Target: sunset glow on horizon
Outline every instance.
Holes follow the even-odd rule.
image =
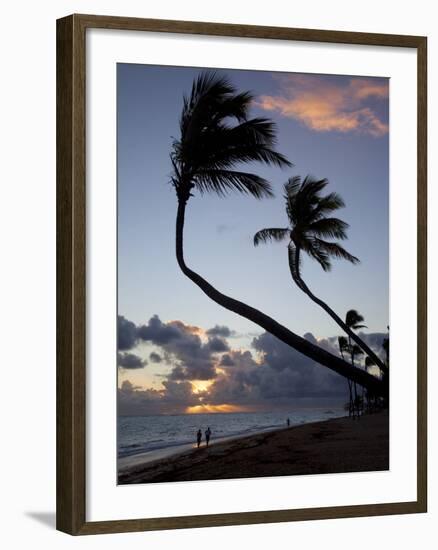
[[[185,412],[187,414],[204,414],[227,413],[252,412],[253,409],[242,405],[222,404],[220,405],[200,405],[189,407],[188,406]]]

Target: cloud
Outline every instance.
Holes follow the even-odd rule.
[[[223,326],[215,325],[214,327],[207,330],[206,333],[209,336],[216,336],[224,338],[227,338],[235,335],[235,331],[232,331],[229,327],[225,326]]]
[[[148,354],[150,361],[156,363],[162,362],[171,366],[170,370],[162,370],[160,374],[161,388],[140,388],[124,383],[119,391],[119,401],[122,405],[123,414],[178,414],[186,411],[191,407],[213,407],[225,405],[235,407],[239,410],[272,410],[304,405],[308,406],[343,405],[348,398],[348,387],[345,379],[288,346],[269,333],[265,332],[254,337],[249,348],[232,348],[225,335],[231,336],[233,332],[227,327],[216,326],[207,330],[178,321],[164,322],[155,314],[146,324],[136,327],[136,335],[132,336],[132,328],[124,318],[124,324],[130,328],[131,341],[150,343],[159,349]],[[307,340],[339,356],[337,337],[317,338],[310,332],[303,335]],[[386,334],[382,333],[360,334],[375,351],[381,350],[381,345]],[[123,365],[130,364],[134,369],[141,359],[132,353],[120,353]]]
[[[193,393],[192,387],[189,382],[183,382],[163,381],[163,389],[157,390],[152,388],[144,389],[134,385],[128,380],[124,380],[118,390],[118,406],[119,414],[123,416],[130,415],[163,414],[180,414],[185,412],[188,407],[199,405],[200,401],[199,397]]]
[[[368,333],[360,332],[359,336],[364,342],[368,344],[373,351],[382,359],[386,359],[386,355],[383,347],[383,343],[386,338],[388,338],[388,333],[378,333],[380,332],[372,333]]]
[[[227,367],[236,367],[237,369],[254,367],[258,365],[252,354],[249,350],[230,350],[229,353],[223,355],[221,359],[220,366]]]
[[[258,106],[262,109],[268,111],[274,111],[285,117],[297,120],[313,131],[322,132],[334,131],[343,133],[352,132],[366,134],[375,137],[380,137],[388,133],[389,127],[383,116],[377,111],[383,102],[387,102],[389,95],[389,85],[387,79],[374,79],[361,77],[337,80],[324,78],[319,75],[289,75],[280,79],[280,95],[264,95],[258,98]]]
[[[359,337],[364,340],[367,344],[375,350],[381,349],[384,340],[388,337],[388,333],[379,333],[381,332],[369,333],[359,332]]]
[[[220,365],[224,369],[202,395],[203,403],[213,405],[225,403],[250,407],[256,409],[262,408],[269,410],[284,406],[293,406],[306,400],[312,403],[336,399],[340,404],[346,399],[347,387],[345,379],[323,367],[285,344],[270,334],[265,332],[254,339],[252,344],[255,354],[248,350],[231,350],[222,356]],[[318,340],[308,332],[307,339],[313,339],[334,352],[335,350],[327,339]]]
[[[162,322],[156,314],[149,321],[147,325],[140,326],[137,330],[137,338],[144,341],[150,341],[157,345],[166,345],[174,341],[179,339],[181,335],[181,331],[179,326],[175,324]]]
[[[340,355],[338,343],[338,337],[322,338],[317,338],[311,333],[305,333],[304,338],[316,345],[324,349],[334,355]]]
[[[139,386],[135,386],[128,380],[124,380],[121,385],[120,390],[123,392],[128,393],[134,391],[140,390],[143,389]]]
[[[228,351],[230,349],[229,346],[225,340],[221,338],[217,337],[214,337],[209,339],[207,345],[209,349],[212,353],[219,353]]]
[[[235,363],[231,355],[229,354],[224,354],[221,359],[220,363],[218,364],[222,367],[230,367],[235,365]]]
[[[209,380],[216,376],[215,365],[217,361],[216,354],[226,352],[229,348],[227,342],[221,337],[211,335],[205,342],[205,331],[198,327],[186,324],[179,320],[175,320],[167,322],[163,322],[155,315],[149,319],[147,324],[137,327],[137,342],[149,342],[161,348],[168,362],[174,363],[174,368],[169,376],[169,380]],[[218,327],[220,333],[225,327]],[[217,329],[212,329],[213,333],[217,333]]]
[[[147,365],[147,361],[136,355],[128,352],[122,353],[119,352],[117,356],[117,363],[119,368],[128,369],[139,369],[143,368]]]
[[[289,385],[288,393],[295,396],[310,397],[321,395],[343,394],[345,389],[345,379],[339,375],[320,365],[289,346],[285,344],[269,333],[264,333],[253,341],[253,346],[262,356],[261,362],[272,370],[281,373],[286,373],[286,378],[294,383]],[[307,333],[306,337],[332,353],[337,354],[337,350],[333,347],[327,339],[316,339],[311,333]],[[278,380],[282,379],[281,375]]]
[[[118,318],[118,350],[127,350],[131,349],[135,346],[137,339],[137,329],[135,324],[124,317],[119,315]]]

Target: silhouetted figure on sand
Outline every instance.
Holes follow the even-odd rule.
[[[287,427],[290,427],[290,418],[287,418]]]
[[[211,435],[211,431],[209,426],[205,432],[206,441],[206,445],[208,448],[210,439]]]
[[[197,433],[197,447],[199,448],[201,443],[202,437],[202,432],[200,428]]]

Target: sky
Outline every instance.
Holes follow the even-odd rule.
[[[195,68],[119,64],[117,69],[118,179],[118,330],[119,414],[161,414],[266,410],[346,400],[346,381],[286,346],[254,324],[216,305],[179,271],[174,252],[176,197],[170,182],[171,166],[169,156],[172,140],[179,137],[178,123],[184,96],[201,69]],[[389,321],[389,229],[389,79],[342,75],[322,75],[233,70],[216,70],[225,74],[239,91],[249,90],[255,95],[250,116],[270,117],[277,125],[277,150],[286,155],[294,166],[285,170],[252,163],[245,168],[270,180],[276,198],[260,200],[231,193],[225,198],[197,194],[189,200],[186,214],[185,243],[186,263],[221,291],[258,308],[297,333],[337,354],[337,337],[342,331],[328,316],[293,284],[288,267],[286,243],[254,247],[252,241],[255,232],[264,227],[287,227],[282,186],[290,176],[328,178],[327,192],[337,191],[347,204],[337,215],[350,224],[345,248],[360,259],[360,265],[335,260],[331,273],[325,273],[310,257],[303,260],[302,275],[311,289],[343,317],[348,309],[358,309],[365,318],[364,338],[379,352]]]

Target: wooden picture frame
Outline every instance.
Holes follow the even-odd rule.
[[[73,535],[280,522],[427,512],[427,426],[426,421],[427,399],[426,357],[427,349],[426,277],[427,155],[427,42],[426,37],[240,25],[85,15],[71,15],[57,21],[57,529]],[[417,182],[418,210],[418,289],[417,366],[418,370],[417,413],[417,500],[406,502],[236,513],[86,522],[86,417],[85,413],[86,379],[85,373],[86,309],[86,215],[85,169],[86,159],[85,136],[86,117],[85,100],[85,80],[86,68],[85,33],[91,28],[252,38],[398,47],[415,49],[417,56],[417,98],[418,141],[417,152],[418,171]]]

